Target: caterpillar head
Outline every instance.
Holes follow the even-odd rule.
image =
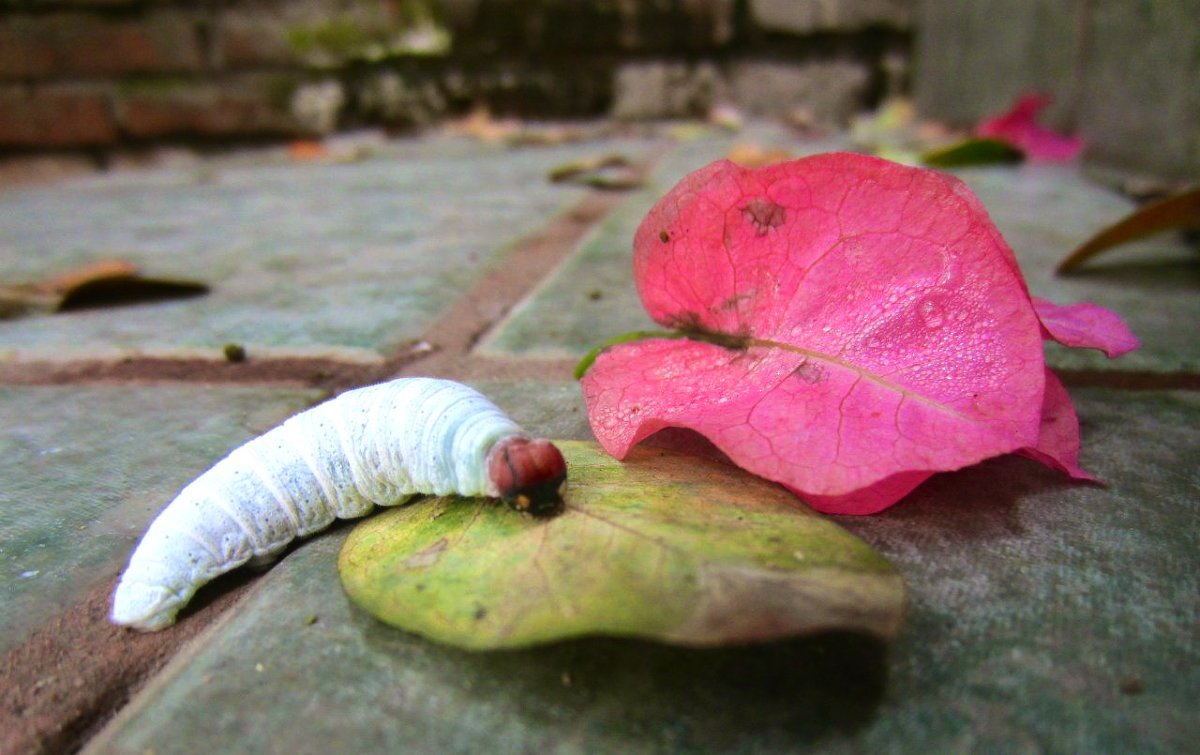
[[[562,488],[566,478],[566,463],[560,451],[548,440],[514,436],[498,442],[488,455],[488,470],[490,479],[497,489],[502,500],[514,509],[540,517],[557,515],[563,507]]]

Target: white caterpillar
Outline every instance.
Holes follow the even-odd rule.
[[[416,493],[500,497],[516,509],[540,516],[559,512],[566,465],[559,450],[547,440],[532,440],[494,404],[473,389],[453,381],[428,378],[406,378],[350,391],[300,414],[238,448],[180,491],[148,528],[116,587],[110,620],[149,632],[169,626],[198,588],[215,577],[248,562],[269,563],[297,536],[305,536],[329,526],[337,518],[363,517],[376,506],[395,506]]]

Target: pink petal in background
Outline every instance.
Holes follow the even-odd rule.
[[[1038,124],[1037,115],[1053,101],[1053,97],[1046,94],[1026,94],[1019,97],[1009,111],[986,119],[979,124],[976,130],[978,136],[1003,140],[1022,150],[1032,161],[1061,162],[1073,160],[1083,148],[1083,142],[1079,138],[1060,135]]]

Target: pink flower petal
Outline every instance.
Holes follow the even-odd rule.
[[[794,490],[809,506],[825,513],[848,515],[870,515],[886,509],[905,496],[931,476],[929,472],[903,472],[884,479],[868,487],[840,496],[823,496],[803,493]]]
[[[615,345],[601,353],[581,382],[593,431],[607,452],[622,458],[634,444],[668,427],[696,430],[737,466],[785,485],[822,512],[864,514],[884,510],[934,472],[961,468],[989,457],[1020,450],[1077,477],[1088,477],[1077,465],[1078,429],[1068,395],[1043,364],[1041,312],[1058,338],[1121,348],[1119,322],[1085,310],[1032,304],[1014,256],[973,194],[954,177],[861,155],[831,153],[750,171],[721,160],[686,177],[651,210],[635,235],[634,274],[644,306],[656,321],[694,334],[692,339],[652,339]],[[1065,311],[1080,319],[1075,336],[1059,325]]]
[[[979,404],[986,412],[976,411],[969,400],[953,406],[907,392],[846,365],[825,362],[777,348],[754,347],[742,352],[692,340],[650,340],[617,345],[601,354],[582,382],[592,428],[605,450],[622,459],[635,444],[666,427],[685,427],[701,433],[741,468],[790,487],[804,498],[845,496],[904,472],[955,469],[1036,443],[1039,412],[1022,410],[1016,418],[1006,415],[995,396]]]
[[[1034,297],[1032,301],[1045,332],[1045,337],[1071,347],[1100,349],[1109,357],[1114,358],[1140,347],[1140,342],[1117,315],[1104,307],[1086,302],[1069,305],[1058,305],[1050,301]]]
[[[1047,162],[1063,162],[1073,160],[1083,148],[1082,139],[1057,134],[1039,125],[1036,120],[1039,113],[1053,101],[1053,96],[1042,94],[1025,94],[1019,98],[1008,112],[986,119],[979,124],[976,130],[978,136],[1003,140],[1024,151],[1031,160]]]
[[[1079,424],[1068,393],[1055,374],[1047,369],[1043,411],[1038,441],[1035,446],[1022,449],[1018,452],[1056,469],[1076,479],[1095,481],[1100,480],[1078,466],[1078,458],[1080,441]]]

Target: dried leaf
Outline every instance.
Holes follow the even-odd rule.
[[[742,142],[734,145],[726,155],[727,159],[744,167],[756,168],[790,160],[795,156],[786,150],[778,148],[764,148],[758,144]]]
[[[591,443],[560,442],[570,468],[565,513],[549,521],[522,517],[482,499],[435,498],[387,511],[355,527],[338,558],[343,585],[355,603],[387,623],[447,643],[476,649],[509,648],[592,634],[635,636],[688,645],[721,645],[831,630],[846,630],[890,637],[901,625],[903,581],[883,558],[831,521],[800,505],[781,489],[726,465],[658,449],[639,449],[622,465]]]
[[[876,111],[856,116],[851,122],[850,139],[859,150],[895,161],[915,165],[920,164],[920,153],[962,138],[955,134],[942,124],[929,121],[917,121],[914,105],[907,98],[891,97],[883,102]]]
[[[721,103],[713,106],[709,111],[707,119],[709,123],[729,131],[737,132],[745,127],[745,116],[739,108],[729,103]]]
[[[874,111],[860,114],[853,118],[850,125],[850,137],[854,143],[871,150],[882,144],[900,144],[906,147],[912,146],[912,132],[916,119],[915,108],[908,98],[889,98]]]
[[[207,294],[210,289],[206,284],[194,281],[159,279],[134,276],[127,278],[115,278],[95,280],[76,287],[67,293],[59,307],[59,311],[67,311],[124,306],[197,297]]]
[[[324,161],[330,159],[330,153],[327,147],[319,141],[313,140],[303,139],[292,141],[288,146],[289,157],[294,160],[299,161]]]
[[[446,124],[445,129],[448,133],[457,134],[472,138],[485,143],[501,143],[510,139],[522,129],[520,122],[513,119],[494,119],[489,108],[481,105],[476,107],[467,115],[461,119]]]
[[[75,268],[33,284],[38,289],[58,294],[65,295],[77,288],[102,280],[126,279],[138,276],[140,272],[136,265],[125,260],[117,259],[108,259],[85,264]]]
[[[61,295],[45,292],[28,285],[0,285],[0,320],[15,319],[40,314],[49,314],[57,311],[62,299]]]
[[[573,179],[581,175],[612,167],[626,167],[630,166],[630,161],[626,156],[619,153],[607,153],[582,157],[559,165],[550,170],[547,175],[549,180],[556,183]]]
[[[609,153],[580,158],[557,166],[548,172],[548,179],[555,183],[573,182],[600,189],[623,190],[638,188],[643,185],[644,181],[641,171],[635,168],[627,156],[617,153]]]
[[[1069,254],[1056,268],[1057,274],[1064,274],[1075,270],[1085,262],[1104,250],[1161,232],[1174,229],[1192,229],[1200,226],[1200,188],[1146,204],[1113,225],[1104,229]]]
[[[126,260],[112,259],[89,263],[33,283],[4,286],[0,286],[0,319],[6,319],[57,312],[189,297],[205,294],[209,289],[206,284],[190,281],[143,278],[136,266]]]
[[[32,283],[12,285],[0,285],[0,319],[13,319],[38,314],[48,314],[61,310],[67,298],[73,291],[99,281],[126,280],[139,274],[135,265],[123,260],[103,260],[85,264],[57,275]]]

